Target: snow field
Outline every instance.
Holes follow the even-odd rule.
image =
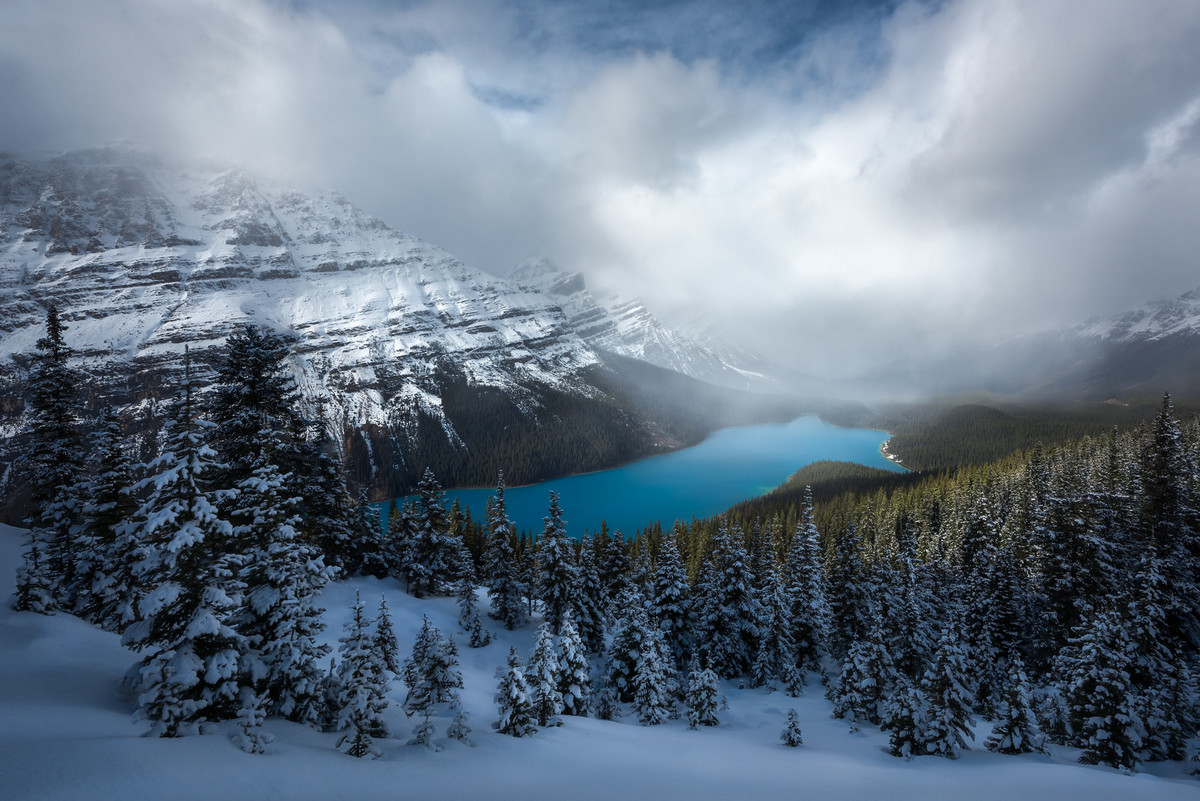
[[[923,756],[908,762],[887,755],[887,735],[870,726],[851,734],[846,722],[833,719],[815,674],[801,698],[721,684],[730,704],[717,728],[689,730],[685,718],[654,727],[639,726],[632,711],[616,722],[566,717],[562,725],[519,740],[494,733],[496,675],[512,645],[527,659],[532,649],[537,620],[511,633],[485,618],[496,639],[483,649],[470,649],[457,625],[455,598],[415,600],[393,580],[358,579],[331,584],[321,597],[328,623],[323,639],[335,647],[357,590],[372,617],[386,593],[403,658],[407,656],[424,615],[458,643],[473,748],[445,738],[449,717],[437,719],[439,752],[406,745],[415,722],[400,711],[405,688],[394,681],[387,718],[393,738],[379,742],[384,755],[378,760],[356,759],[333,750],[338,736],[280,720],[268,720],[264,729],[276,738],[261,757],[243,753],[229,739],[233,723],[217,725],[215,734],[170,740],[142,737],[146,724],[132,722],[119,682],[136,657],[117,638],[64,613],[51,617],[12,611],[7,600],[0,607],[0,797],[6,801],[58,801],[68,799],[175,800],[438,799],[755,799],[1073,799],[1200,799],[1200,781],[1187,775],[1191,764],[1146,764],[1144,773],[1128,776],[1110,768],[1078,765],[1077,750],[1052,746],[1051,755],[1002,756],[982,749],[990,727],[979,721],[972,750],[955,761]],[[19,561],[21,531],[0,525],[0,576],[12,578]],[[778,740],[792,706],[798,710],[805,745],[792,749]],[[480,592],[481,615],[487,602]]]

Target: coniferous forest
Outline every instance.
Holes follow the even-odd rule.
[[[385,721],[390,682],[402,679],[413,744],[432,747],[439,725],[454,740],[470,742],[458,649],[486,647],[494,631],[539,623],[532,653],[513,653],[498,668],[494,719],[475,723],[520,738],[576,715],[654,726],[681,716],[696,730],[720,724],[723,680],[787,695],[821,692],[846,726],[886,731],[892,755],[956,757],[970,747],[1018,755],[1065,744],[1080,750],[1080,761],[1134,771],[1147,762],[1190,759],[1200,716],[1200,425],[1180,422],[1168,395],[1146,425],[1027,450],[987,464],[906,478],[872,491],[792,492],[767,505],[746,505],[720,518],[643,531],[633,538],[606,531],[572,539],[552,493],[543,530],[531,538],[517,532],[505,513],[504,477],[479,521],[447,507],[436,475],[426,470],[415,499],[392,513],[386,533],[360,490],[352,490],[319,420],[306,418],[294,380],[284,370],[285,340],[249,325],[229,338],[216,386],[202,397],[192,388],[187,358],[156,453],[139,460],[115,411],[84,409],[63,325],[52,306],[33,366],[28,394],[32,510],[13,602],[19,611],[71,613],[120,635],[132,654],[124,684],[136,716],[153,736],[178,737],[233,720],[241,749],[260,754],[268,743],[262,722],[276,716],[338,734],[335,747],[354,757],[378,756],[382,740],[399,737]],[[460,631],[444,633],[426,619],[414,643],[397,642],[387,603],[358,598],[335,653],[320,641],[325,623],[315,598],[330,580],[357,575],[387,576],[417,598],[457,596]],[[791,747],[804,743],[793,709],[780,738]],[[974,738],[979,719],[994,723],[985,743]]]

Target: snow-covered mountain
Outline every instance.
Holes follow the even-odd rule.
[[[1173,299],[1160,299],[1149,302],[1137,308],[1106,317],[1092,319],[1071,328],[1067,335],[1081,339],[1098,339],[1106,342],[1127,344],[1165,339],[1174,336],[1200,337],[1200,287]]]
[[[369,462],[376,472],[409,472],[402,463],[431,427],[441,431],[444,446],[461,450],[475,446],[447,407],[448,387],[470,387],[505,407],[491,420],[475,420],[476,432],[522,415],[535,426],[559,420],[561,404],[613,404],[588,378],[602,360],[564,314],[558,297],[473,269],[442,250],[391,228],[335,194],[302,194],[264,185],[234,169],[169,164],[152,156],[123,149],[95,149],[35,161],[0,156],[0,370],[0,379],[19,390],[25,359],[43,334],[46,307],[55,302],[68,328],[67,341],[82,357],[79,363],[94,379],[87,392],[136,405],[171,393],[165,385],[180,367],[183,345],[189,344],[203,375],[229,332],[250,322],[294,337],[293,367],[308,402],[320,401],[361,462]],[[15,404],[5,403],[0,413],[9,435],[17,424]]]
[[[956,372],[960,382],[951,389],[985,388],[1005,394],[1092,400],[1150,401],[1167,392],[1193,400],[1200,398],[1200,288],[1171,299],[1159,299],[1110,316],[1093,318],[1075,325],[1024,336],[999,344],[976,361],[977,376],[965,368]]]
[[[560,303],[571,325],[587,343],[597,349],[641,360],[709,383],[738,388],[779,388],[778,378],[783,372],[744,350],[720,340],[713,334],[690,334],[667,325],[655,317],[639,300],[590,291],[582,274],[564,271],[548,259],[540,258],[523,263],[509,277],[512,281],[547,294]]]

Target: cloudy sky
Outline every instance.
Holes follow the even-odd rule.
[[[172,152],[220,157],[296,184],[336,189],[387,221],[500,275],[538,254],[587,274],[593,284],[636,294],[666,317],[708,320],[804,369],[850,372],[986,343],[1200,287],[1200,4],[1192,0],[949,0],[941,2],[534,0],[4,0],[0,28],[0,150],[67,149],[126,139]]]

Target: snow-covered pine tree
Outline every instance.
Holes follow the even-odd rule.
[[[1063,694],[1064,688],[1054,683],[1045,686],[1034,687],[1031,693],[1031,703],[1039,729],[1049,742],[1060,745],[1068,745],[1074,741],[1074,733],[1071,728],[1070,713],[1067,700]],[[1068,675],[1067,671],[1059,671],[1057,667],[1067,663],[1062,660],[1057,660],[1054,675]]]
[[[411,501],[399,506],[393,501],[388,519],[387,535],[382,544],[382,552],[388,574],[404,582],[406,592],[411,592],[416,541],[416,513],[415,502]]]
[[[795,670],[797,660],[792,635],[791,620],[792,604],[782,580],[773,563],[766,563],[764,567],[765,575],[761,581],[759,608],[760,612],[758,649],[752,671],[752,678],[755,686],[765,687],[773,692],[781,683],[785,685],[801,680],[802,674]]]
[[[1114,611],[1100,611],[1084,626],[1080,636],[1072,640],[1080,655],[1067,679],[1066,695],[1075,744],[1083,749],[1079,761],[1088,764],[1105,764],[1128,771],[1135,771],[1141,760],[1141,752],[1145,744],[1145,723],[1137,716],[1137,704],[1131,683],[1132,646],[1126,624]]]
[[[288,344],[283,335],[248,324],[227,338],[209,409],[214,424],[212,442],[222,464],[217,481],[222,488],[233,488],[251,477],[256,469],[268,462],[276,465],[281,475],[288,476],[287,497],[297,497],[303,494],[302,450],[299,440],[308,425],[298,411],[298,393],[295,380],[287,370]]]
[[[164,452],[149,465],[150,475],[145,482],[152,492],[134,518],[140,527],[138,539],[145,544],[138,558],[138,583],[147,588],[140,604],[141,619],[124,630],[123,642],[138,651],[151,651],[139,664],[137,716],[150,722],[153,736],[175,737],[195,730],[204,721],[234,718],[240,706],[239,668],[247,649],[246,639],[231,626],[238,590],[226,551],[233,528],[219,515],[208,484],[216,454],[203,442],[202,423],[196,418],[189,359],[185,357],[185,369]]]
[[[1161,592],[1164,615],[1164,636],[1172,652],[1180,653],[1200,641],[1200,590],[1196,587],[1200,572],[1200,533],[1198,529],[1194,477],[1196,469],[1194,452],[1187,447],[1174,410],[1170,395],[1166,393],[1149,433],[1140,464],[1141,488],[1140,528],[1145,538],[1153,543],[1160,560]]]
[[[463,686],[462,672],[459,666],[457,648],[452,639],[445,636],[425,618],[422,629],[414,643],[412,655],[405,661],[402,669],[408,690],[404,703],[404,710],[407,716],[419,715],[423,717],[437,715],[443,706],[453,710],[460,708],[460,691]],[[421,735],[415,731],[419,740]],[[418,723],[418,729],[424,724]]]
[[[503,474],[499,473],[495,495],[488,502],[485,517],[487,543],[483,561],[485,584],[489,590],[491,607],[490,616],[502,623],[507,630],[513,630],[524,622],[526,614],[524,597],[526,589],[520,579],[520,572],[516,552],[516,536],[515,529],[507,515],[504,493],[505,488]]]
[[[358,593],[352,609],[353,616],[345,625],[345,633],[339,638],[341,662],[337,664],[336,731],[345,732],[337,744],[337,749],[354,757],[378,757],[382,753],[374,741],[387,737],[389,733],[383,714],[388,705],[387,686],[392,677],[386,668],[384,659],[375,649],[370,629],[372,622],[365,615]]]
[[[274,464],[267,460],[239,484],[234,516],[241,523],[234,528],[234,537],[243,550],[244,560],[238,572],[244,591],[244,604],[235,621],[239,632],[248,639],[252,651],[247,656],[247,667],[252,681],[269,714],[280,715],[294,721],[317,725],[320,720],[322,672],[320,665],[330,649],[317,641],[324,629],[323,610],[314,603],[333,573],[313,546],[301,542],[297,530],[296,500],[288,495],[287,483]]]
[[[618,604],[624,611],[614,624],[612,636],[608,648],[605,682],[618,702],[629,702],[633,700],[636,687],[635,677],[639,655],[644,647],[647,636],[647,623],[642,608],[644,602],[640,594],[630,590]]]
[[[712,557],[702,566],[693,596],[696,616],[694,634],[696,652],[720,677],[729,678],[748,674],[757,650],[759,610],[753,587],[754,583],[740,529],[735,526],[731,530],[722,525],[714,536]]]
[[[693,657],[689,668],[687,693],[685,697],[689,726],[694,729],[700,726],[715,726],[719,724],[718,714],[721,704],[719,680],[715,672],[706,667],[701,668],[697,659]]]
[[[613,618],[621,615],[620,603],[630,588],[631,580],[630,575],[632,564],[629,553],[627,540],[621,532],[614,532],[609,535],[606,523],[602,521],[601,530],[595,539],[598,550],[600,581],[605,593],[605,609],[608,617]]]
[[[1144,758],[1148,761],[1183,759],[1186,755],[1187,725],[1196,703],[1185,677],[1186,659],[1176,657],[1170,649],[1169,640],[1165,635],[1165,614],[1161,568],[1154,542],[1149,542],[1141,553],[1127,610],[1131,644],[1130,684],[1138,717],[1145,725]]]
[[[799,512],[799,520],[785,563],[786,589],[792,605],[790,618],[798,665],[804,670],[820,670],[820,655],[824,651],[830,615],[826,594],[821,539],[820,534],[812,518],[812,487],[806,487],[804,499]]]
[[[1046,753],[1045,738],[1038,728],[1029,698],[1028,684],[1022,660],[1017,656],[1010,661],[1007,685],[1003,692],[1003,703],[999,705],[997,720],[992,733],[984,743],[988,750],[1006,754],[1016,754],[1034,752]]]
[[[857,640],[851,645],[838,678],[830,687],[829,695],[834,704],[833,713],[835,717],[848,719],[853,723],[864,723],[878,724],[883,716],[888,695],[895,678],[895,670],[889,653],[880,636],[878,624],[871,626],[863,639]]]
[[[647,600],[650,621],[660,632],[667,650],[676,664],[684,665],[690,652],[691,613],[690,590],[687,573],[674,536],[666,536],[661,543]]]
[[[441,712],[443,706],[453,711],[461,707],[460,691],[463,687],[463,678],[458,659],[457,645],[452,638],[443,634],[435,627],[433,631],[433,647],[429,649],[422,678],[423,683],[431,701],[437,711]]]
[[[857,529],[852,523],[840,530],[835,542],[833,558],[829,566],[828,601],[830,612],[830,622],[828,646],[831,655],[841,658],[846,655],[852,643],[864,638],[871,623],[871,608]]]
[[[583,643],[572,619],[569,615],[564,620],[558,646],[558,688],[562,703],[562,714],[585,717],[589,714],[592,692],[591,671]]]
[[[364,546],[368,548],[378,539],[378,526],[371,540],[364,542],[358,524],[342,467],[329,436],[323,403],[318,408],[313,422],[311,439],[299,444],[307,471],[301,478],[304,485],[300,510],[303,522],[300,532],[302,541],[316,544],[326,565],[336,569],[342,577],[361,574],[365,557]]]
[[[464,710],[460,708],[449,726],[446,733],[448,737],[469,746],[473,744],[469,736],[471,729],[468,723],[469,717],[468,713]]]
[[[600,720],[611,721],[621,717],[621,712],[615,692],[605,679],[596,695],[595,704],[595,717]]]
[[[56,609],[55,588],[50,571],[47,565],[47,554],[51,548],[47,530],[32,525],[26,534],[22,555],[23,560],[16,573],[16,589],[12,605],[16,611],[30,611],[46,615],[53,615]]]
[[[369,501],[365,487],[360,492],[356,502],[349,512],[349,522],[351,542],[347,546],[346,575],[359,575],[383,578],[390,574],[385,552],[379,513]]]
[[[427,705],[412,713],[419,715],[419,719],[413,730],[413,736],[408,745],[423,746],[435,751],[442,750],[433,742],[433,738],[436,733],[436,727],[433,722],[434,711],[431,706]]]
[[[467,566],[462,563],[463,551],[460,539],[451,532],[444,503],[444,494],[432,471],[427,467],[418,486],[409,570],[409,591],[418,598],[446,593],[460,577],[467,573]]]
[[[458,624],[468,636],[468,645],[472,648],[484,647],[491,642],[491,634],[482,625],[476,605],[475,585],[471,580],[461,579],[457,583],[456,595],[458,599],[459,609]]]
[[[337,697],[340,690],[340,680],[337,669],[336,657],[331,656],[329,667],[325,673],[322,682],[322,696],[324,700],[322,707],[319,729],[324,732],[337,731],[339,713]]]
[[[803,744],[802,733],[799,723],[799,718],[796,710],[793,708],[788,710],[788,715],[787,722],[780,736],[780,740],[785,746],[792,747],[798,747]]]
[[[23,563],[18,572],[17,591],[14,605],[15,609],[50,613],[55,606],[72,610],[79,589],[75,581],[76,543],[80,514],[80,499],[76,490],[82,474],[82,442],[79,430],[80,413],[79,390],[81,382],[68,363],[75,352],[66,345],[63,334],[67,327],[60,318],[57,305],[51,304],[47,312],[46,335],[37,341],[28,382],[28,417],[29,447],[24,466],[30,485],[31,513]]]
[[[542,727],[559,725],[558,715],[563,711],[563,701],[559,689],[560,679],[558,662],[551,623],[547,619],[539,626],[538,635],[533,652],[526,666],[525,675],[530,691],[530,699],[537,724]],[[569,618],[569,612],[562,620],[566,622]]]
[[[511,648],[506,668],[501,674],[496,701],[499,712],[499,719],[493,725],[498,733],[518,737],[529,735],[538,731],[528,686],[525,680],[518,653],[515,648]]]
[[[122,527],[138,508],[132,493],[133,469],[125,448],[121,421],[112,406],[106,406],[102,412],[91,448],[92,477],[86,484],[82,505],[81,531],[77,539],[79,546],[75,571],[79,591],[75,609],[80,616],[111,631],[120,631],[120,609],[124,608],[134,591],[132,579],[133,544],[121,536]]]
[[[926,729],[926,711],[924,698],[919,688],[913,684],[905,674],[901,673],[896,676],[895,686],[887,698],[880,724],[880,729],[889,732],[889,751],[892,755],[909,760],[912,756],[926,753],[925,733]]]
[[[414,640],[410,656],[403,661],[400,676],[410,691],[419,682],[436,640],[434,633],[436,629],[425,615],[422,626]]]
[[[922,737],[927,753],[954,759],[961,749],[968,748],[966,738],[974,739],[972,713],[970,704],[971,694],[965,683],[967,674],[966,659],[954,622],[944,627],[933,663],[923,678],[921,689],[927,705],[924,733]]]
[[[671,689],[671,677],[674,673],[674,666],[666,653],[660,633],[647,624],[645,628],[646,634],[642,648],[638,655],[634,680],[635,688],[633,701],[642,725],[647,726],[661,724],[674,714],[674,707]]]
[[[375,631],[373,637],[373,646],[375,651],[384,662],[385,668],[394,676],[399,676],[401,672],[401,666],[399,656],[399,645],[387,600],[385,594],[381,594],[379,610],[375,625]]]
[[[1000,609],[994,579],[997,574],[998,546],[1000,522],[987,495],[982,493],[970,511],[963,535],[962,553],[966,595],[965,639],[970,685],[975,691],[973,705],[984,717],[991,718],[1001,701],[1001,695],[1005,680],[1005,670],[1001,659],[1002,643],[998,640],[997,614]]]
[[[560,631],[564,616],[577,607],[576,596],[579,580],[572,544],[566,535],[557,493],[551,492],[548,514],[545,520],[545,527],[538,544],[538,572],[537,595],[542,604],[543,618],[550,623],[552,632],[556,634]]]
[[[273,736],[262,730],[266,715],[266,699],[249,686],[243,686],[240,691],[241,704],[237,716],[238,731],[232,737],[235,744],[246,753],[257,754],[265,753],[265,746],[274,740]]]
[[[578,573],[578,580],[572,619],[584,648],[589,653],[602,653],[605,646],[606,620],[605,607],[605,592],[601,582],[594,549],[585,537],[577,563]]]

